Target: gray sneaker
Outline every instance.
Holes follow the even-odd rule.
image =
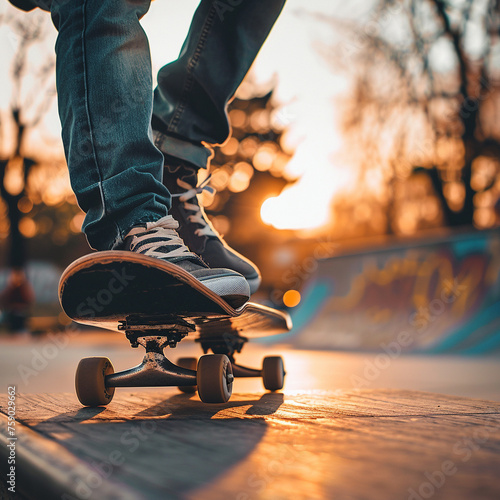
[[[163,260],[177,265],[189,273],[204,285],[223,299],[234,308],[238,308],[248,301],[250,293],[249,286],[244,277],[233,270],[221,268],[210,268],[201,260],[199,256],[189,251],[177,231],[179,224],[172,216],[168,215],[155,222],[144,223],[133,227],[127,235],[124,241],[123,250],[127,250]]]
[[[186,163],[174,162],[167,157],[164,172],[164,184],[172,195],[172,207],[170,212],[180,224],[179,233],[190,250],[200,256],[210,267],[231,269],[244,276],[250,287],[250,292],[254,293],[258,288],[261,282],[261,275],[256,265],[229,246],[211,224],[196,196],[208,187],[197,186],[197,168]]]

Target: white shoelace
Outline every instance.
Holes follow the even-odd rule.
[[[183,193],[173,194],[172,197],[178,197],[180,202],[183,203],[184,209],[195,213],[188,216],[188,220],[193,223],[196,223],[204,227],[196,229],[194,233],[198,236],[217,236],[212,227],[208,224],[204,217],[202,210],[199,204],[189,203],[190,200],[205,191],[207,191],[213,194],[215,192],[214,188],[207,185],[212,175],[209,175],[198,187],[194,187],[178,178],[176,183],[182,188],[187,190]]]
[[[176,230],[180,225],[170,214],[156,221],[146,223],[146,228],[142,227],[133,227],[126,236],[133,236],[130,248],[131,251],[136,251],[139,253],[156,258],[187,257],[191,256],[196,257],[188,248],[178,234]],[[157,251],[157,249],[166,246],[174,246],[177,248],[167,251]],[[157,240],[147,243],[143,243],[152,239]]]

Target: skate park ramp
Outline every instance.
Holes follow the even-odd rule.
[[[411,243],[398,243],[357,253],[345,254],[319,261],[316,271],[302,291],[302,302],[292,313],[294,327],[287,340],[296,347],[314,349],[385,351],[393,355],[405,352],[480,354],[500,354],[500,230],[471,232],[431,238]]]

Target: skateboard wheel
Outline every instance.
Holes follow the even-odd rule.
[[[105,380],[106,375],[114,374],[114,369],[110,360],[105,357],[88,357],[82,359],[77,368],[75,380],[75,384],[77,396],[82,405],[92,407],[106,405],[111,402],[115,391],[115,387],[106,387]]]
[[[229,358],[223,354],[203,355],[199,360],[197,368],[197,383],[199,396],[202,401],[206,403],[224,403],[228,401],[232,393],[233,379],[234,379],[231,364]]]
[[[284,363],[282,357],[278,356],[270,356],[263,359],[262,375],[264,387],[268,390],[272,391],[276,391],[282,389],[284,384],[285,371],[284,367]]]
[[[180,358],[176,361],[177,366],[188,369],[196,371],[197,369],[197,358],[193,357],[184,357]],[[195,393],[197,389],[196,385],[192,386],[178,386],[178,388],[181,392],[188,393]]]

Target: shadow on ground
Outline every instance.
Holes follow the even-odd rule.
[[[264,417],[274,414],[284,402],[284,394],[268,393],[255,400],[232,401],[225,404],[207,405],[187,394],[177,394],[140,411],[131,418],[120,420],[118,410],[106,419],[107,408],[83,408],[73,412],[61,413],[38,424],[33,428],[47,436],[57,438],[67,449],[86,462],[103,478],[125,483],[148,498],[171,495],[177,497],[210,483],[246,458],[255,448],[266,433],[268,425]],[[80,490],[91,494],[90,498],[98,498],[98,479],[89,476],[85,484],[80,486]],[[241,418],[242,407],[248,407],[245,414],[254,418]]]

